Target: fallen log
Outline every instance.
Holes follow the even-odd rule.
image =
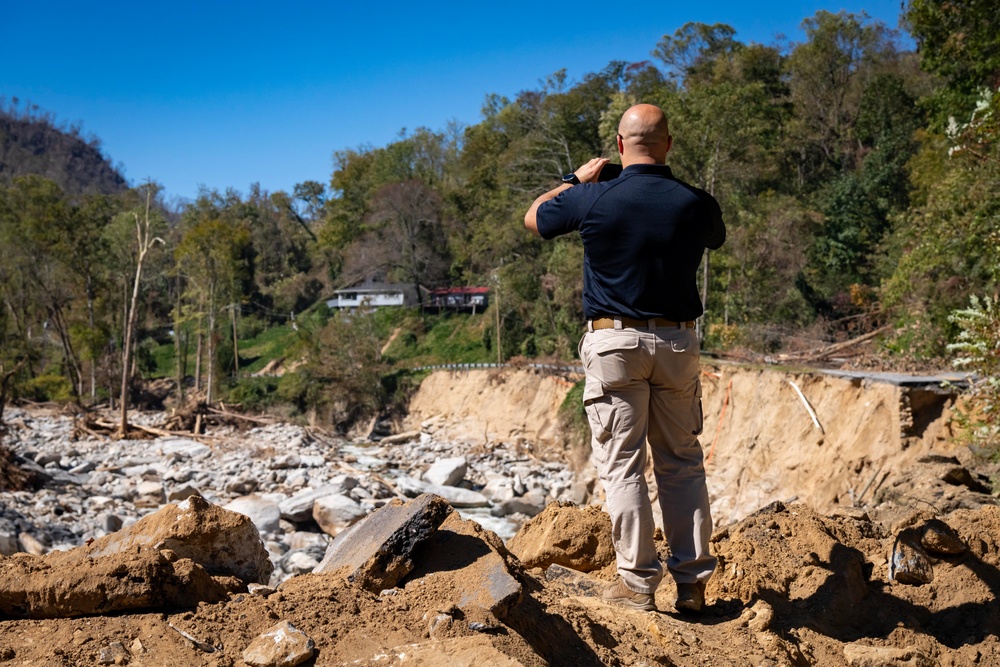
[[[779,363],[791,361],[818,361],[870,340],[890,330],[893,326],[887,325],[856,338],[807,351],[781,354],[765,358],[770,363]]]

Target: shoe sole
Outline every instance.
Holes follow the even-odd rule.
[[[657,611],[657,608],[654,602],[646,603],[638,603],[622,598],[601,598],[606,602],[629,608],[634,610],[643,611]]]

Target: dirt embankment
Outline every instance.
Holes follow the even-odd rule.
[[[817,372],[792,372],[724,364],[704,365],[702,377],[705,430],[701,437],[706,453],[710,492],[717,526],[727,525],[774,501],[800,501],[825,514],[843,506],[873,505],[888,494],[903,493],[897,487],[911,476],[910,468],[927,455],[969,456],[954,444],[949,425],[955,397],[933,386],[906,387],[875,380],[838,377]],[[430,419],[444,436],[477,444],[495,441],[520,442],[540,450],[563,446],[558,410],[572,386],[567,380],[526,370],[508,371],[438,371],[427,378],[411,401],[408,427],[416,428]]]

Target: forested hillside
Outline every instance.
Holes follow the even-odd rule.
[[[440,322],[427,316],[335,316],[315,304],[334,289],[373,279],[422,287],[489,285],[490,310],[472,317],[482,360],[545,356],[572,361],[581,328],[582,245],[574,238],[543,244],[523,230],[523,212],[535,197],[592,156],[612,157],[618,118],[633,102],[652,102],[667,110],[676,142],[667,160],[677,175],[717,196],[730,229],[727,245],[707,257],[706,347],[752,354],[815,346],[882,329],[881,350],[889,362],[947,363],[948,345],[970,326],[952,315],[976,296],[994,295],[1000,275],[998,103],[1000,18],[987,0],[957,5],[936,0],[911,0],[905,12],[918,52],[903,49],[899,33],[865,16],[822,11],[804,20],[805,40],[777,45],[742,43],[729,25],[688,23],[651,45],[647,62],[615,62],[574,82],[560,70],[512,98],[487,94],[477,125],[411,131],[386,146],[335,149],[329,184],[306,181],[290,192],[208,192],[180,210],[166,210],[153,183],[122,192],[53,175],[46,161],[56,142],[11,172],[0,159],[0,373],[9,396],[94,400],[115,394],[130,310],[137,308],[137,373],[189,377],[210,399],[235,386],[246,341],[279,325],[288,337],[283,353],[305,362],[277,388],[297,406],[337,405],[354,415],[375,409],[391,390],[384,381]],[[142,231],[148,223],[148,253],[137,282]],[[27,151],[23,139],[11,149],[4,138],[4,155]],[[407,333],[385,345],[393,328]]]
[[[0,182],[9,186],[16,177],[31,174],[40,175],[54,182],[66,193],[71,195],[95,193],[109,194],[127,189],[126,179],[102,152],[97,139],[83,139],[79,128],[57,125],[52,115],[30,105],[21,106],[16,98],[6,104],[0,97]]]

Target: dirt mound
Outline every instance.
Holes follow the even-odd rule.
[[[605,568],[616,560],[611,540],[611,526],[610,517],[596,506],[578,508],[571,503],[551,503],[542,513],[528,521],[508,543],[508,548],[529,568],[539,567],[544,568],[556,564],[584,572]]]
[[[1000,587],[1000,507],[960,510],[934,520],[932,512],[889,512],[823,516],[804,506],[775,503],[713,537],[713,547],[720,558],[720,568],[708,587],[709,609],[696,621],[672,612],[673,587],[666,581],[657,594],[658,613],[632,611],[605,603],[598,598],[605,583],[559,565],[522,571],[513,560],[503,566],[515,575],[524,592],[497,616],[467,596],[486,583],[482,558],[503,548],[498,539],[454,515],[442,524],[439,538],[428,541],[415,553],[416,567],[398,586],[375,593],[337,574],[297,576],[263,595],[231,594],[224,600],[174,614],[136,614],[42,621],[2,621],[0,658],[52,665],[94,665],[123,646],[119,665],[240,665],[242,652],[257,636],[281,621],[290,622],[316,643],[315,665],[728,665],[840,665],[863,666],[999,664],[1000,607],[995,596]],[[889,564],[900,535],[938,524],[945,524],[958,535],[965,550],[956,555],[931,554],[932,583],[911,586],[889,578]],[[562,507],[549,510],[550,517],[573,513]],[[574,510],[586,516],[594,510]]]

